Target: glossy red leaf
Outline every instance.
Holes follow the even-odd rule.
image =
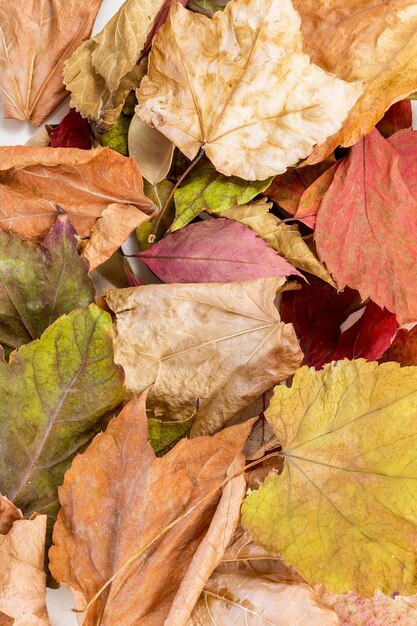
[[[75,109],[70,109],[69,113],[65,116],[57,127],[50,132],[50,143],[51,147],[59,147],[87,149],[92,149],[92,144],[88,120],[83,118]]]

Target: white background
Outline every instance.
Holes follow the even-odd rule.
[[[58,590],[54,590],[48,589],[47,596],[47,603],[51,622],[51,626],[77,626],[77,621],[75,615],[71,610],[72,604],[71,593],[62,587]],[[4,120],[0,103],[0,145],[23,145],[37,131],[33,125],[15,120]],[[124,0],[103,0],[93,31],[93,35],[99,32],[118,9],[122,5]],[[59,123],[69,109],[69,103],[67,98],[61,105],[44,123]],[[417,112],[417,100],[413,103],[413,108],[414,120]]]

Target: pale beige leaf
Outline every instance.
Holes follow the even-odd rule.
[[[282,171],[310,154],[315,144],[320,143],[339,129],[348,112],[363,91],[359,83],[348,84],[314,65],[303,51],[299,17],[289,0],[232,0],[223,12],[217,12],[212,19],[191,12],[174,3],[166,22],[154,39],[147,76],[143,80],[139,90],[137,111],[141,118],[161,131],[192,160],[202,147],[218,171],[228,176],[235,175],[248,180],[263,180]]]
[[[82,45],[65,64],[64,82],[71,95],[71,105],[85,117],[91,119],[104,128],[111,127],[115,122],[123,106],[124,101],[129,91],[139,86],[143,74],[144,66],[136,65],[158,13],[165,0],[127,0],[100,33]]]
[[[128,142],[129,156],[135,159],[141,171],[142,175],[147,181],[153,185],[157,184],[166,178],[171,166],[175,145],[170,141],[164,135],[144,122],[136,115],[132,119],[129,129],[128,136]]]
[[[106,294],[107,303],[116,315],[115,336],[116,361],[125,368],[127,393],[136,394],[152,385],[147,404],[163,419],[185,419],[191,415],[198,404],[197,418],[192,430],[193,435],[216,432],[234,415],[273,385],[293,374],[300,364],[302,356],[292,325],[283,323],[274,304],[275,293],[286,282],[282,279],[271,278],[239,283],[230,283],[151,285],[121,290],[109,290]]]
[[[351,146],[371,130],[382,117],[391,104],[407,96],[417,89],[417,6],[415,0],[387,0],[376,2],[365,0],[294,0],[294,5],[301,15],[304,40],[304,49],[320,67],[347,81],[362,81],[364,91],[344,123],[342,129],[314,151],[307,162],[312,163],[321,161],[339,145]]]
[[[333,626],[338,626],[338,619],[334,611],[320,604],[319,598],[310,587],[304,584],[296,584],[290,585],[274,582],[265,577],[257,576],[252,577],[248,575],[215,573],[209,580],[205,587],[201,598],[197,604],[187,626]]]
[[[235,205],[227,210],[222,212],[222,216],[242,223],[258,233],[262,239],[282,256],[286,258],[293,266],[317,276],[336,288],[336,285],[325,267],[319,260],[303,239],[297,225],[290,225],[282,222],[275,216],[268,211],[273,204],[263,199],[243,206]]]
[[[35,147],[50,147],[50,135],[47,126],[43,125],[37,131],[25,144],[26,146]]]
[[[44,549],[47,517],[43,515],[30,520],[16,520],[7,535],[0,535],[0,612],[14,619],[13,626],[50,626],[46,607],[46,577],[43,569],[44,563]]]
[[[64,62],[90,34],[101,0],[47,0],[3,0],[0,4],[0,83],[5,117],[31,121],[37,125],[41,124],[67,95],[62,79]]]

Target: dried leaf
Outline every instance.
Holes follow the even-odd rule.
[[[304,367],[296,372],[291,389],[279,385],[265,415],[272,425],[282,446],[285,463],[282,474],[271,473],[259,490],[250,494],[242,506],[242,526],[268,551],[279,554],[310,582],[319,582],[338,594],[350,590],[365,596],[372,596],[376,588],[387,594],[398,593],[408,595],[416,592],[415,556],[417,545],[417,535],[414,519],[416,503],[416,430],[417,368],[402,368],[396,363],[376,364],[362,360],[344,361],[325,366],[320,372]]]
[[[136,114],[132,120],[129,130],[128,139],[129,154],[137,163],[144,178],[154,186],[161,182],[168,175],[172,162],[174,150],[174,144],[169,141],[163,134],[147,125]]]
[[[412,130],[412,111],[411,102],[408,100],[402,100],[402,101],[394,103],[386,112],[384,116],[376,126],[379,132],[386,138],[391,136],[397,132],[404,129]]]
[[[23,518],[23,514],[7,497],[0,495],[0,535],[5,535],[9,532],[13,525],[15,521]]]
[[[59,125],[50,132],[50,143],[51,147],[60,147],[71,148],[88,149],[92,149],[92,144],[90,132],[90,127],[87,120],[81,117],[81,115],[74,110],[76,109],[70,109],[69,113],[63,118]]]
[[[271,180],[249,182],[236,177],[224,177],[206,160],[192,171],[180,188],[176,190],[174,195],[176,211],[175,221],[169,230],[174,231],[188,224],[204,210],[217,214],[229,209],[234,204],[242,205],[252,200],[257,195],[267,188]]]
[[[36,125],[40,125],[67,95],[62,80],[64,62],[90,34],[97,13],[101,4],[101,0],[79,0],[75,2],[64,2],[60,0],[50,0],[46,3],[5,0],[0,7],[0,62],[2,99],[5,117],[31,121]]]
[[[165,421],[154,418],[148,418],[148,434],[149,440],[157,456],[162,456],[172,448],[179,440],[188,435],[195,420],[195,414],[188,419],[183,421]]]
[[[83,626],[96,626],[98,618],[108,626],[141,626],[164,623],[189,567],[194,568],[193,558],[200,546],[204,559],[200,566],[206,568],[206,559],[215,562],[209,542],[214,533],[218,536],[223,528],[226,538],[237,522],[241,497],[244,490],[241,476],[234,479],[235,485],[225,489],[217,515],[215,511],[221,495],[221,486],[229,471],[243,468],[242,448],[250,429],[250,424],[229,428],[214,436],[182,441],[164,457],[157,458],[147,440],[147,426],[144,395],[131,401],[117,418],[112,420],[106,432],[97,436],[86,452],[75,459],[59,492],[62,507],[54,531],[54,545],[50,551],[51,569],[57,579],[83,594],[85,600],[91,599],[104,583],[144,546],[156,539],[121,575],[117,576],[89,610]],[[169,525],[188,512],[185,518],[163,534]],[[86,476],[91,489],[86,490],[84,483]],[[91,533],[91,519],[96,521]],[[97,518],[98,509],[103,515]]]
[[[92,437],[102,425],[104,417],[123,400],[123,376],[121,370],[113,361],[111,321],[109,315],[92,304],[88,309],[80,309],[60,318],[46,330],[40,339],[22,347],[10,355],[10,363],[0,362],[0,386],[2,394],[2,419],[0,423],[0,439],[2,443],[2,454],[0,458],[0,491],[8,497],[28,516],[37,511],[53,514],[57,504],[57,489],[72,458]]]
[[[78,255],[74,229],[70,224],[67,217],[60,215],[40,248],[36,247],[13,234],[0,231],[0,254],[2,261],[0,267],[0,342],[7,352],[40,337],[43,331],[60,316],[78,307],[87,307],[94,299],[94,290],[88,275],[88,263]]]
[[[384,361],[396,361],[404,366],[417,365],[417,325],[414,328],[408,331],[403,329],[399,330],[392,344],[385,354],[383,358]]]
[[[315,144],[320,143],[339,129],[348,112],[363,91],[359,83],[347,83],[311,64],[309,57],[303,53],[299,17],[289,0],[235,0],[227,5],[225,11],[215,13],[212,19],[188,11],[174,3],[167,21],[154,40],[147,73],[138,92],[138,113],[142,119],[164,133],[189,159],[193,159],[202,147],[217,170],[227,176],[239,176],[248,180],[261,180],[282,172],[310,154]]]
[[[322,145],[317,147],[309,159],[310,164],[321,161],[339,145],[352,146],[365,134],[369,133],[391,105],[417,89],[417,14],[415,0],[388,0],[381,2],[371,3],[367,0],[294,0],[294,6],[300,14],[304,39],[304,49],[320,67],[347,81],[362,81],[364,92],[350,112],[341,130]]]
[[[335,287],[335,283],[323,265],[304,241],[297,226],[283,223],[269,211],[271,204],[261,200],[240,207],[235,205],[229,209],[222,212],[222,216],[243,223],[259,234],[262,239],[282,256],[291,264],[300,269],[315,275]]]
[[[30,520],[16,520],[7,535],[0,535],[0,623],[16,626],[50,626],[46,605],[46,578],[43,568],[46,525],[47,518],[43,515]],[[2,615],[10,616],[11,621],[3,621]]]
[[[340,162],[338,162],[328,169],[307,188],[301,197],[295,216],[296,218],[310,228],[314,229],[316,220],[316,216],[319,210],[325,194],[326,194],[332,183],[336,172],[339,166]]]
[[[137,254],[158,277],[166,283],[215,283],[247,281],[256,278],[301,275],[298,271],[269,247],[252,230],[241,224],[227,219],[216,219],[196,223],[166,237],[147,250]]]
[[[25,144],[26,146],[33,147],[41,148],[50,146],[50,129],[51,128],[43,124],[35,133]]]
[[[175,207],[172,195],[171,198],[163,212],[158,213],[154,218],[144,223],[136,229],[136,233],[141,250],[146,250],[151,247],[152,243],[161,239],[169,229],[174,220],[175,214]],[[144,179],[144,187],[146,195],[150,198],[159,209],[165,206],[169,198],[174,186],[170,181],[164,180],[153,186]]]
[[[401,154],[375,130],[353,147],[350,153],[338,167],[332,184],[323,199],[317,218],[315,238],[320,259],[325,263],[341,290],[346,285],[359,291],[363,299],[370,297],[375,303],[395,313],[400,324],[417,320],[417,267],[415,255],[415,235],[417,231],[417,200],[407,186],[407,179],[400,167]],[[401,131],[412,135],[410,139],[417,149],[417,135],[410,131]]]
[[[45,236],[57,217],[57,206],[61,207],[68,215],[70,221],[80,236],[88,237],[97,221],[107,207],[112,208],[112,216],[117,218],[110,240],[103,241],[103,248],[99,251],[108,256],[124,242],[135,227],[147,219],[153,210],[151,201],[144,196],[142,178],[135,162],[107,149],[84,150],[64,148],[36,148],[15,146],[11,147],[0,147],[0,196],[2,211],[0,226],[3,230],[10,230],[26,239],[37,240]],[[98,264],[90,253],[89,258],[91,268]],[[126,215],[130,217],[127,224],[123,223]]]
[[[124,366],[127,389],[130,394],[137,394],[153,384],[149,394],[149,406],[158,416],[168,420],[189,418],[199,402],[197,418],[192,431],[194,435],[214,432],[223,426],[233,415],[275,384],[293,374],[301,362],[302,356],[292,326],[282,324],[274,303],[276,292],[284,285],[284,279],[260,279],[244,283],[169,285],[151,285],[122,290],[111,290],[106,293],[107,304],[116,315],[116,360]]]
[[[189,9],[195,12],[200,13],[208,17],[212,17],[215,12],[219,10],[223,10],[229,0],[190,0],[187,5],[188,9]]]

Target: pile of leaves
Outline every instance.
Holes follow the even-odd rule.
[[[417,4],[415,0],[344,0],[127,0],[99,34],[88,40],[101,1],[5,2],[0,7],[0,81],[5,117],[31,121],[40,128],[25,146],[0,147],[0,386],[2,393],[0,429],[0,625],[47,626],[46,583],[71,588],[80,624],[87,626],[298,626],[412,626],[417,621],[417,133],[411,129],[411,99],[417,88]],[[43,124],[69,91],[72,108],[58,126]]]

